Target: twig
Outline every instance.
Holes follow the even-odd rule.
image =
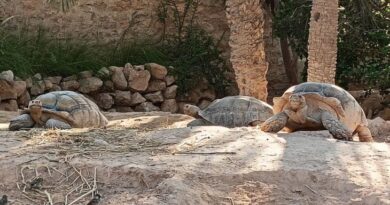
[[[307,188],[315,194],[322,196],[321,194],[320,194],[316,191],[311,188],[307,185],[304,186]]]
[[[22,194],[22,196],[23,196],[29,200],[35,203],[36,204],[38,204],[37,201],[34,200],[25,194]]]
[[[177,153],[173,153],[173,155],[178,154],[187,154],[192,155],[190,154],[197,155],[221,155],[226,154],[230,155],[228,154],[233,155],[238,153],[234,152],[175,152]]]
[[[78,173],[81,178],[87,185],[91,190],[91,187],[88,182],[83,176],[81,173],[81,171],[79,171],[72,165],[71,165],[74,170]]]
[[[93,188],[84,194],[77,198],[75,200],[68,204],[69,205],[71,205],[75,203],[83,198],[88,195],[91,194],[97,190],[96,175],[97,175],[96,170],[96,166],[95,168],[94,177],[94,181]]]
[[[52,199],[50,195],[51,194],[47,192],[47,190],[44,191],[44,192],[46,195],[49,201],[49,204],[52,205],[53,205]]]

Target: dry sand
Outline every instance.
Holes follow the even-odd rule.
[[[390,147],[388,143],[379,142],[371,143],[349,142],[333,140],[328,131],[284,133],[272,134],[263,132],[256,128],[228,128],[213,126],[187,128],[186,124],[193,119],[185,115],[161,113],[106,113],[111,122],[107,129],[75,129],[63,131],[55,130],[35,130],[12,132],[6,131],[7,121],[17,113],[0,112],[0,139],[0,195],[7,194],[12,204],[65,204],[72,204],[86,204],[91,198],[90,190],[96,189],[102,195],[101,204],[181,204],[224,204],[228,205],[253,204],[390,204]],[[37,179],[43,179],[42,185],[38,183]]]

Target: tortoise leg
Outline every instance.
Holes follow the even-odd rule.
[[[63,129],[71,129],[72,127],[68,123],[58,120],[54,119],[50,119],[46,121],[45,128],[49,128],[54,129],[52,128]]]
[[[30,128],[34,127],[35,122],[33,120],[29,114],[22,114],[10,120],[9,129],[10,131],[14,131],[19,130],[23,128]]]
[[[360,143],[361,142],[372,142],[374,141],[370,131],[367,126],[365,126],[359,125],[355,131],[356,132],[358,133]]]
[[[284,128],[287,123],[288,119],[289,119],[287,114],[285,112],[281,112],[277,114],[266,120],[261,126],[261,130],[265,132],[278,132]]]
[[[198,126],[208,126],[213,125],[213,124],[203,119],[197,119],[195,120],[194,120],[187,124],[187,127]]]
[[[322,123],[325,128],[332,134],[334,138],[342,140],[352,141],[352,134],[343,123],[338,120],[337,117],[326,111],[324,111],[321,116]]]

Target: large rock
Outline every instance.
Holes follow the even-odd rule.
[[[79,73],[80,79],[84,79],[93,77],[93,72],[89,70],[85,71],[83,71]]]
[[[109,93],[100,93],[95,96],[95,100],[98,106],[103,109],[107,110],[111,108],[112,107],[114,103],[114,99],[113,98]]]
[[[164,80],[168,72],[165,66],[160,65],[155,63],[147,63],[149,64],[145,64],[145,68],[150,71],[151,75],[154,79]]]
[[[165,77],[165,81],[167,86],[168,86],[172,85],[175,81],[175,77],[173,76],[169,76],[169,75]]]
[[[111,73],[109,69],[105,67],[103,67],[97,72],[97,76],[103,79],[108,79],[111,75]]]
[[[178,105],[175,99],[168,99],[164,101],[161,105],[161,111],[175,113],[178,111]]]
[[[52,89],[54,84],[49,80],[43,80],[43,81],[45,85],[45,91],[50,90]]]
[[[13,82],[14,80],[14,75],[12,71],[10,70],[6,70],[8,71],[4,71],[0,73],[0,80],[5,80],[9,82]]]
[[[114,89],[114,84],[111,80],[108,80],[104,81],[102,90],[105,91],[110,92],[114,92],[115,88]]]
[[[0,80],[0,101],[10,99],[16,99],[17,97],[17,92],[12,84],[14,84],[4,80]]]
[[[80,85],[78,81],[74,80],[69,80],[71,81],[65,81],[61,82],[61,86],[62,90],[66,90],[75,91],[79,89]]]
[[[52,77],[48,77],[44,78],[44,80],[48,80],[49,81],[53,84],[55,84],[59,85],[62,79],[62,77],[60,76],[50,76]]]
[[[208,107],[208,106],[213,102],[206,99],[202,99],[204,100],[201,100],[198,106],[199,108],[203,110],[204,109]]]
[[[0,110],[11,111],[17,111],[18,109],[18,105],[16,100],[12,99],[11,100],[1,101],[0,104]]]
[[[33,75],[33,80],[38,81],[42,80],[42,75],[39,73],[35,73],[37,74]]]
[[[52,88],[49,90],[50,92],[55,91],[60,91],[63,89],[59,86],[61,85],[55,84],[53,84]]]
[[[151,76],[149,71],[145,70],[141,70],[131,69],[129,73],[128,80],[128,85],[130,89],[138,92],[143,91],[144,91],[148,88],[149,82]]]
[[[78,77],[76,75],[73,75],[63,78],[63,82],[70,81],[77,81]]]
[[[130,106],[131,104],[131,92],[129,91],[124,91],[116,90],[115,93],[115,103],[116,105],[125,106]]]
[[[17,103],[19,107],[23,108],[24,107],[28,107],[29,102],[31,99],[29,92],[26,89],[17,99]]]
[[[136,92],[137,93],[132,94],[131,99],[131,104],[129,105],[133,106],[137,105],[141,103],[146,102],[146,100],[140,93]]]
[[[127,81],[128,79],[130,74],[130,70],[134,69],[132,65],[130,63],[126,63],[124,67],[123,68],[123,72],[126,79]]]
[[[214,90],[212,89],[208,89],[204,91],[203,90],[200,94],[200,97],[203,99],[207,99],[211,101],[215,100],[216,98],[216,94]]]
[[[190,91],[188,92],[190,93],[186,93],[182,95],[178,96],[178,100],[182,102],[190,102],[190,104],[198,104],[198,103],[201,98],[201,91],[199,89],[195,89]]]
[[[387,107],[385,108],[378,113],[378,116],[385,120],[390,121],[390,108]]]
[[[157,111],[161,111],[159,110],[161,109],[156,106],[152,104],[154,103],[148,102],[144,102],[139,105],[135,107],[135,111],[140,112],[146,112]]]
[[[31,95],[36,96],[44,93],[46,87],[44,81],[40,80],[41,81],[35,81],[34,80],[33,85],[30,90]]]
[[[26,86],[28,89],[32,87],[33,83],[33,81],[31,77],[29,77],[24,81],[26,82]]]
[[[24,81],[14,81],[14,83],[13,87],[15,88],[17,95],[17,97],[21,96],[26,90],[27,89],[26,82]]]
[[[161,91],[165,89],[166,88],[166,84],[165,81],[159,80],[151,80],[149,83],[149,85],[146,91],[146,92],[150,92]]]
[[[123,72],[123,68],[122,67],[118,67],[112,66],[111,65],[110,70],[112,73],[112,74],[111,78],[113,83],[114,83],[114,87],[119,90],[126,90],[128,86],[128,83],[125,76]]]
[[[161,91],[156,91],[158,92],[150,93],[145,95],[145,98],[153,103],[157,103],[165,101],[164,100],[164,99]]]
[[[174,99],[176,98],[178,86],[177,85],[173,85],[168,87],[164,90],[164,97],[167,99]]]
[[[89,93],[93,92],[98,91],[101,86],[102,88],[103,83],[104,82],[100,79],[96,77],[91,77],[89,78],[83,79],[79,81],[80,84],[79,91],[83,93]]]
[[[379,117],[376,118],[372,120],[370,119],[368,119],[368,126],[375,141],[380,142],[390,142],[390,121],[386,121],[383,119]]]

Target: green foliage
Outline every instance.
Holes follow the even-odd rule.
[[[158,12],[160,20],[165,26],[172,22],[176,32],[172,33],[168,33],[164,36],[164,40],[161,45],[163,51],[169,59],[170,63],[174,68],[169,71],[178,78],[177,83],[179,87],[179,92],[186,92],[196,87],[204,78],[215,88],[217,92],[223,94],[225,90],[226,86],[230,84],[226,79],[224,75],[227,68],[225,61],[220,57],[221,52],[218,48],[218,42],[214,42],[211,36],[210,36],[196,24],[196,16],[199,0],[161,0]],[[179,11],[179,4],[183,4],[183,11]]]
[[[338,84],[345,86],[349,83],[360,83],[366,86],[380,88],[389,87],[389,53],[390,49],[389,22],[389,18],[388,14],[390,10],[389,2],[377,0],[340,0],[339,5],[343,8],[339,13],[338,57],[337,62],[337,74],[336,76]],[[281,1],[274,22],[274,34],[280,37],[287,36],[294,50],[299,56],[307,58],[307,49],[309,29],[309,24],[311,5],[312,1],[300,0],[288,0]]]
[[[99,50],[96,45],[94,46],[89,45],[80,41],[75,41],[68,39],[60,40],[48,36],[46,31],[42,29],[38,29],[37,33],[31,34],[31,31],[25,30],[15,33],[11,33],[10,31],[0,30],[0,71],[11,69],[19,76],[24,76],[35,73],[43,73],[49,75],[66,75],[76,73],[85,70],[94,70],[98,69],[104,64],[104,60],[99,56],[97,50]]]

